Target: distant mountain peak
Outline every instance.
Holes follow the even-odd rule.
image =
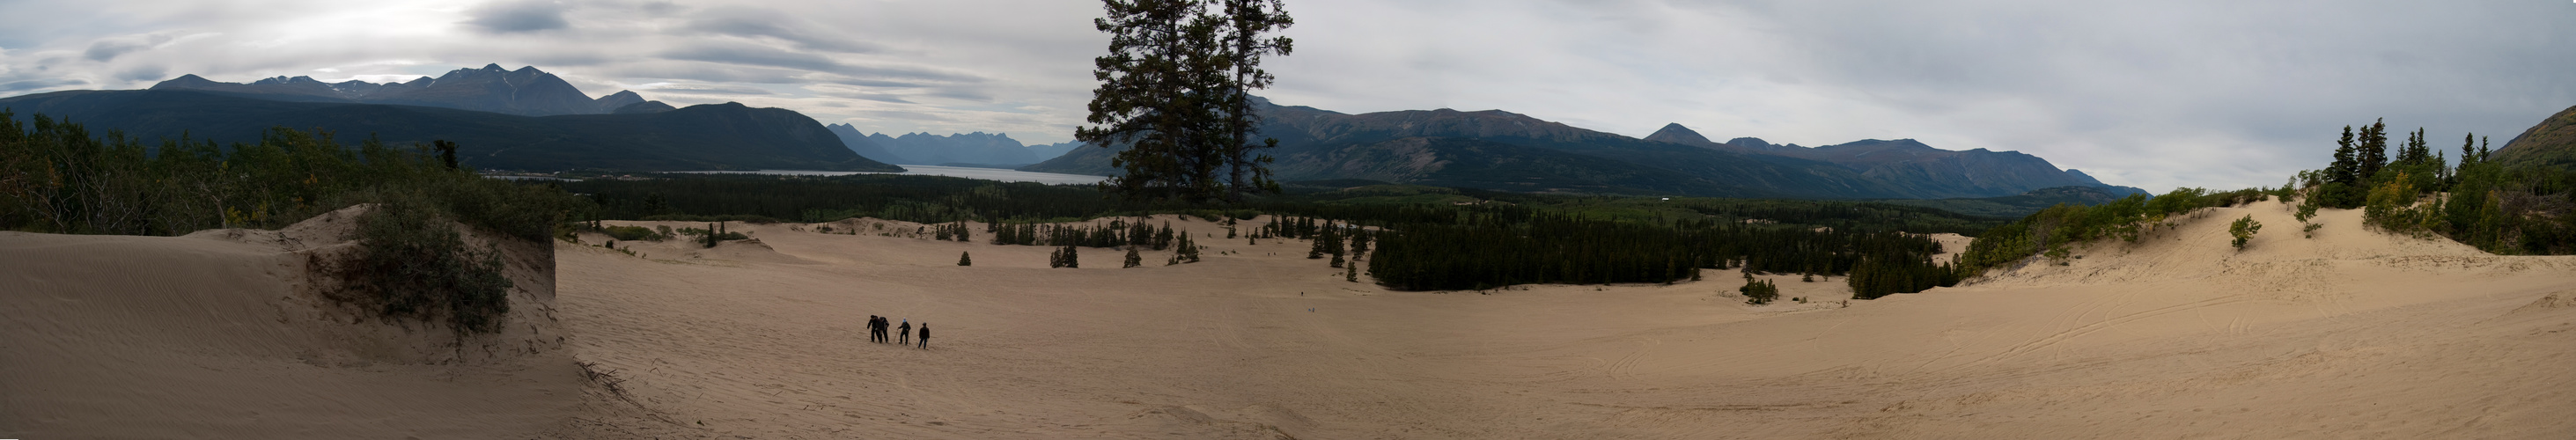
[[[162,88],[166,85],[170,88],[200,88],[207,85],[220,84],[194,74],[186,74],[179,77],[156,84],[153,88]]]
[[[1772,144],[1762,139],[1754,137],[1738,137],[1729,140],[1724,144],[1757,149],[1772,149],[1778,147],[1796,147],[1796,144],[1778,145]]]
[[[249,84],[256,85],[279,84],[293,84],[308,83],[321,84],[321,82],[308,76],[298,76],[292,77],[280,76],[262,79],[255,81]]]
[[[1645,138],[1645,140],[1676,143],[1688,145],[1701,146],[1714,143],[1701,134],[1677,123],[1670,123]]]
[[[507,71],[496,63],[491,63],[484,67],[479,70],[494,71]]]

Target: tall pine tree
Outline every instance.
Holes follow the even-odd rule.
[[[1249,90],[1268,87],[1274,77],[1258,67],[1263,55],[1288,53],[1289,38],[1266,36],[1292,24],[1277,0],[1104,0],[1105,18],[1095,19],[1095,28],[1110,35],[1108,54],[1095,58],[1095,79],[1101,82],[1088,106],[1087,126],[1077,128],[1076,139],[1095,146],[1128,145],[1111,162],[1124,173],[1102,184],[1103,189],[1140,199],[1177,199],[1191,201],[1238,198],[1243,189],[1268,185],[1262,157],[1253,154],[1249,140],[1260,125]]]

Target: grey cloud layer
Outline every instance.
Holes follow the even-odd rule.
[[[483,4],[468,11],[470,18],[463,23],[491,32],[503,33],[540,31],[566,28],[570,24],[564,19],[564,6],[552,0],[503,0]]]
[[[1267,94],[1282,102],[1352,112],[1431,108],[1504,109],[1600,130],[1639,136],[1675,121],[1715,137],[1753,136],[1812,145],[1868,138],[1918,138],[1941,148],[2023,150],[2119,184],[2148,187],[2264,185],[2323,161],[2336,128],[2384,116],[2400,128],[2428,127],[2442,140],[2470,131],[2506,138],[2576,99],[2576,58],[2563,55],[2576,44],[2576,5],[2549,2],[2237,1],[2091,2],[1980,0],[1934,2],[1453,0],[1290,0],[1298,52],[1270,62],[1281,81]],[[1006,132],[1030,142],[1067,141],[1091,90],[1090,63],[1106,40],[1089,26],[1099,4],[1081,0],[821,1],[706,1],[550,0],[341,2],[316,0],[129,2],[0,2],[0,72],[0,94],[79,88],[132,88],[187,72],[232,82],[270,76],[428,75],[491,63],[540,66],[597,95],[625,88],[680,105],[729,101],[788,108],[876,132]]]

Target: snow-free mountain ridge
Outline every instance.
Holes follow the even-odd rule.
[[[866,134],[849,124],[832,124],[826,127],[835,133],[850,150],[876,161],[894,164],[901,164],[1011,168],[1032,164],[1060,155],[1071,148],[1057,149],[1066,144],[1027,146],[1005,134],[977,132],[947,135],[935,135],[928,133],[910,133],[891,137],[883,133]]]
[[[270,100],[331,102],[427,106],[531,116],[610,114],[629,106],[651,102],[666,110],[671,106],[646,100],[632,91],[621,91],[593,99],[560,78],[531,66],[510,70],[491,64],[481,68],[456,69],[436,78],[425,76],[406,82],[373,83],[357,80],[328,83],[306,76],[265,78],[247,83],[218,82],[190,74],[156,84],[150,90],[190,90],[246,96]]]
[[[1644,139],[1590,130],[1500,110],[1462,111],[1447,109],[1348,114],[1300,106],[1281,106],[1262,101],[1257,108],[1264,116],[1263,136],[1279,139],[1281,147],[1264,152],[1278,159],[1270,168],[1283,180],[1361,179],[1532,192],[1633,193],[1742,197],[1857,199],[1927,199],[2013,196],[2037,189],[2064,186],[2096,186],[2123,193],[2144,191],[2107,185],[2081,173],[2058,169],[2043,159],[2018,152],[1940,150],[1912,140],[1868,140],[1816,148],[1772,144],[1750,137],[1719,143],[1675,123]],[[1082,148],[1021,170],[1081,174],[1117,174],[1108,163],[1118,149]]]

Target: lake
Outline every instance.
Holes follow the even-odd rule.
[[[1005,169],[916,165],[898,165],[907,170],[899,173],[783,170],[733,171],[694,171],[686,173],[713,174],[747,174],[813,176],[835,176],[861,174],[885,174],[930,175],[1013,182],[1033,182],[1047,184],[1092,184],[1105,181],[1108,177],[1102,176],[1030,172]]]

